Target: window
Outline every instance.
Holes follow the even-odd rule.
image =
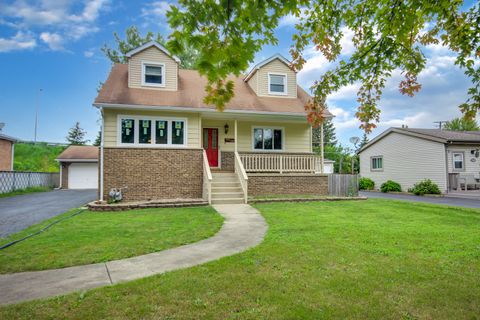
[[[255,150],[264,150],[268,151],[275,150],[283,150],[282,138],[283,134],[282,129],[268,128],[253,128],[253,146]]]
[[[456,171],[463,171],[464,169],[464,153],[462,152],[455,152],[452,154],[453,158],[453,169]]]
[[[286,75],[278,74],[269,74],[269,94],[287,94],[286,87]]]
[[[379,170],[377,171],[383,170],[383,156],[375,156],[371,158],[371,170]]]
[[[134,142],[134,138],[135,124],[134,119],[122,119],[121,122],[121,143],[129,144],[133,144]]]
[[[142,84],[146,86],[164,86],[165,70],[165,68],[164,64],[154,63],[142,63]]]
[[[127,116],[125,117],[119,116],[119,144],[133,145],[166,147],[177,146],[186,146],[186,120],[157,118],[141,116]]]

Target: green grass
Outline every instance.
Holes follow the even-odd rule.
[[[13,196],[27,194],[31,193],[42,192],[50,191],[53,189],[49,187],[28,187],[30,188],[21,189],[6,193],[0,193],[0,198],[4,198]]]
[[[0,319],[52,319],[61,318],[84,319],[360,319],[478,319],[480,314],[480,211],[378,199],[367,201],[256,204],[268,222],[269,228],[264,243],[246,252],[202,265],[118,285],[46,300],[30,302],[0,308]]]
[[[65,146],[55,146],[47,145],[47,143],[39,143],[35,144],[31,143],[15,143],[14,162],[14,170],[17,171],[49,172],[59,172],[59,164],[55,160],[58,155],[67,147]]]
[[[0,251],[0,273],[7,273],[55,268],[109,261],[159,251],[208,238],[219,230],[223,222],[223,218],[210,207],[199,207],[197,208],[160,209],[147,209],[108,213],[104,212],[92,212],[86,211],[72,218],[58,223],[40,234]],[[79,210],[76,209],[0,240],[0,245],[19,239],[52,222]]]

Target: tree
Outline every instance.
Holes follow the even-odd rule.
[[[326,1],[304,0],[275,0],[269,1],[247,0],[207,0],[203,1],[179,0],[180,8],[172,5],[167,13],[169,23],[174,31],[170,36],[169,47],[176,54],[185,46],[192,46],[198,50],[198,71],[208,79],[205,102],[221,110],[233,96],[234,84],[226,77],[232,73],[238,76],[252,63],[255,55],[264,45],[275,45],[279,42],[274,33],[282,17],[292,15],[298,18],[290,52],[293,60],[292,67],[299,71],[305,63],[304,52],[311,47],[321,53],[334,67],[321,75],[311,88],[315,98],[305,105],[309,120],[315,127],[324,121],[323,112],[327,96],[342,87],[359,81],[361,85],[357,94],[359,105],[356,115],[361,123],[360,127],[367,133],[375,128],[380,116],[378,103],[387,80],[395,70],[401,72],[403,79],[399,84],[401,94],[412,96],[422,88],[416,77],[425,68],[426,58],[423,52],[427,44],[441,44],[456,53],[456,64],[465,70],[465,74],[472,79],[473,87],[468,90],[469,99],[459,107],[466,118],[473,119],[480,109],[480,64],[474,63],[480,56],[480,5],[477,1],[467,10],[463,9],[463,0],[413,0],[409,1],[393,0],[366,0],[362,1],[346,0]],[[346,31],[353,32],[353,53],[349,56],[341,55],[341,42]]]
[[[85,137],[87,133],[85,130],[80,127],[80,123],[76,122],[74,126],[70,129],[66,138],[67,141],[72,145],[84,145],[89,141],[85,139]]]
[[[329,145],[333,146],[337,144],[336,134],[335,131],[335,127],[332,120],[330,119],[329,119],[325,121],[323,125],[324,143],[325,146]],[[319,146],[320,144],[320,139],[321,127],[315,127],[317,128],[313,128],[312,132],[313,138],[312,136],[312,141],[314,146]]]
[[[101,144],[101,140],[102,138],[101,133],[102,135],[101,130],[99,130],[96,138],[95,139],[94,143],[92,144],[95,146],[100,146]]]
[[[127,63],[128,59],[126,53],[150,41],[155,41],[165,46],[165,42],[163,36],[159,33],[154,34],[153,32],[149,31],[143,37],[136,26],[129,26],[125,32],[125,39],[122,39],[115,31],[114,36],[117,48],[111,48],[106,44],[102,47],[102,51],[111,62],[116,63]],[[181,61],[181,67],[187,69],[194,69],[196,65],[197,50],[190,46],[183,45],[181,51],[176,53]]]
[[[364,133],[357,150],[356,150],[358,153],[358,149],[359,150],[369,142],[368,135],[365,133]]]
[[[480,129],[477,122],[474,119],[456,118],[452,120],[445,123],[444,128],[445,130],[460,131],[479,131]]]

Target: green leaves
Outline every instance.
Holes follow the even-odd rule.
[[[312,47],[323,55],[336,66],[319,77],[311,88],[315,98],[306,105],[309,121],[315,126],[323,121],[322,115],[328,95],[349,84],[360,82],[357,118],[361,120],[361,127],[368,133],[373,129],[380,116],[379,103],[386,81],[394,71],[400,71],[405,77],[399,84],[399,92],[411,97],[421,89],[421,85],[417,80],[418,75],[425,67],[426,59],[422,51],[426,45],[440,43],[457,53],[456,64],[463,68],[474,84],[468,91],[470,98],[460,107],[466,118],[473,118],[480,109],[480,64],[474,62],[480,58],[480,12],[478,2],[466,11],[462,9],[463,1],[459,0],[367,0],[363,1],[347,0],[324,0],[320,1],[292,0],[277,1],[273,0],[207,0],[203,1],[179,0],[180,9],[173,6],[167,15],[170,25],[175,31],[168,39],[175,54],[180,50],[178,43],[182,41],[198,50],[200,73],[208,78],[207,101],[221,110],[234,94],[227,88],[225,80],[230,73],[237,75],[245,71],[257,52],[265,45],[274,45],[278,42],[274,33],[281,17],[292,14],[299,19],[291,44],[292,67],[300,71],[306,61],[304,51]],[[353,32],[354,52],[349,56],[343,56],[341,42],[345,30]]]

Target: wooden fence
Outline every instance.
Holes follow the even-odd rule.
[[[31,187],[59,187],[59,173],[33,172],[0,171],[0,193],[6,193]]]
[[[358,196],[359,186],[359,180],[358,175],[344,174],[329,174],[328,179],[329,195],[333,196],[346,197],[351,197]]]

